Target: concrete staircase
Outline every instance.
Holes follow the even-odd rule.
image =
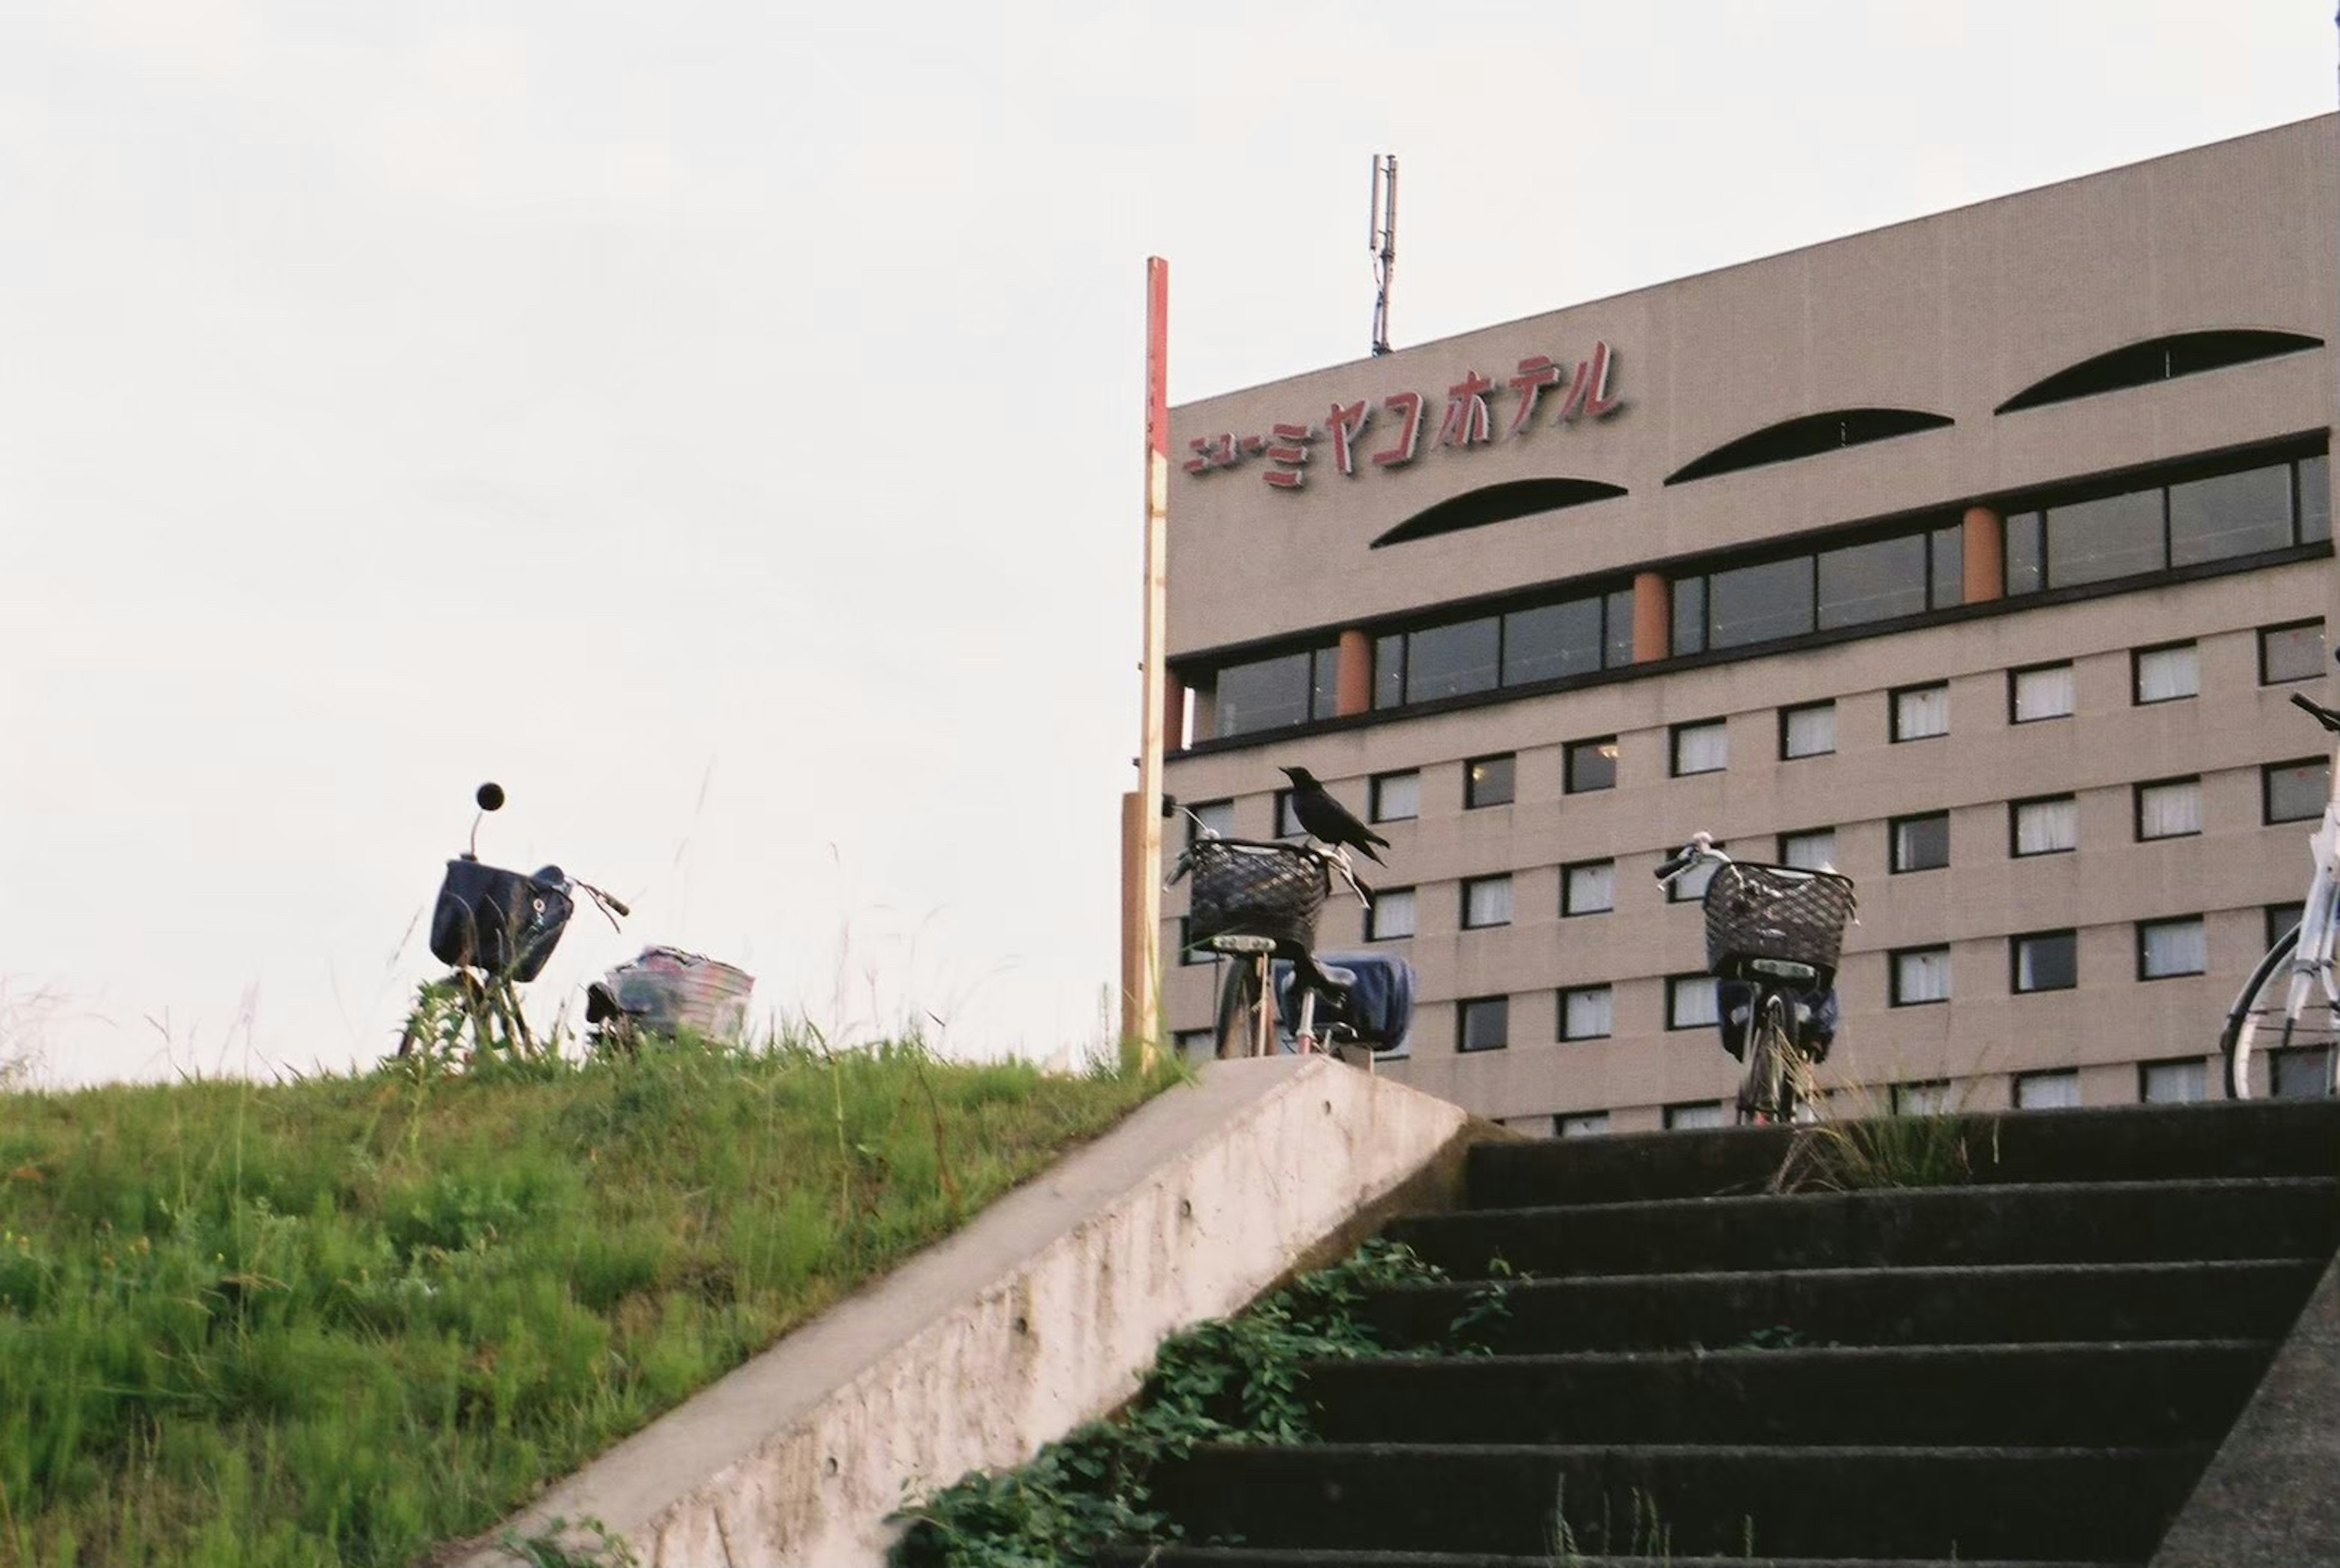
[[[1398,1355],[1309,1369],[1319,1441],[1304,1446],[1209,1446],[1156,1479],[1155,1500],[1185,1530],[1185,1545],[1106,1558],[1126,1568],[1527,1568],[1528,1564],[1759,1562],[1776,1567],[2145,1563],[2249,1395],[2340,1240],[2340,1104],[2282,1103],[2009,1114],[1968,1121],[1969,1182],[1948,1187],[1776,1195],[1767,1188],[1788,1152],[1788,1135],[1770,1130],[1661,1134],[1472,1148],[1463,1211],[1398,1221],[1390,1232],[1448,1271],[1454,1283],[1386,1291],[1363,1309],[1393,1346],[1433,1340],[1501,1278],[1510,1288],[1476,1332],[1493,1355],[1463,1358]]]

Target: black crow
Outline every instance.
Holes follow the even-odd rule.
[[[1352,847],[1378,864],[1383,863],[1372,846],[1388,847],[1389,841],[1373,832],[1342,806],[1305,768],[1284,767],[1280,769],[1291,779],[1292,811],[1307,835],[1328,845]]]

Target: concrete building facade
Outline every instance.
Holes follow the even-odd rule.
[[[1744,858],[1829,864],[1859,881],[1861,911],[1839,979],[1845,1025],[1825,1077],[1916,1103],[2107,1103],[2219,1093],[2215,1042],[2224,1010],[2306,879],[2305,832],[2325,801],[2325,737],[2286,698],[2331,695],[2333,323],[2340,309],[2340,122],[2328,116],[1180,407],[1173,414],[1168,643],[1174,687],[1170,794],[1237,837],[1276,834],[1282,765],[1305,765],[1392,841],[1371,927],[1352,904],[1327,906],[1321,948],[1387,947],[1416,966],[1421,997],[1409,1055],[1386,1069],[1486,1116],[1548,1133],[1693,1125],[1724,1113],[1737,1070],[1716,1043],[1696,900],[1669,901],[1650,872],[1699,829]],[[1164,1007],[1185,1044],[1212,1020],[1217,966],[1177,961],[1184,892],[1165,902]]]

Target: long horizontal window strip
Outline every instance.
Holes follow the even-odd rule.
[[[1631,590],[1619,590],[1380,636],[1375,640],[1373,707],[1388,709],[1595,673],[1631,663],[1633,640],[1633,599]]]
[[[2327,458],[2317,456],[2249,468],[2168,485],[2157,485],[2010,515],[2006,523],[2005,588],[2009,596],[2107,582],[2326,541],[2331,537]]]
[[[1672,651],[1679,656],[1763,644],[1796,637],[1907,618],[1963,603],[1964,536],[1960,526],[1917,527],[1866,541],[1709,571],[1679,573],[1672,579]]]
[[[1334,716],[1338,649],[1327,647],[1225,667],[1218,671],[1214,690],[1215,736],[1224,738],[1289,727]]]

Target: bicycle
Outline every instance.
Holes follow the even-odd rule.
[[[432,914],[430,945],[433,957],[451,967],[448,976],[423,984],[394,1054],[402,1059],[429,1041],[452,1050],[468,1026],[480,1052],[511,1048],[533,1056],[539,1051],[515,988],[537,977],[559,943],[580,892],[591,899],[612,925],[631,913],[627,905],[597,887],[568,877],[556,864],[525,874],[484,864],[478,858],[476,836],[486,815],[501,809],[507,797],[500,785],[490,780],[474,792],[478,809],[465,854],[448,861]]]
[[[1351,970],[1326,970],[1312,952],[1315,923],[1336,872],[1364,908],[1371,901],[1339,845],[1326,850],[1309,846],[1227,839],[1198,822],[1199,832],[1173,867],[1165,886],[1174,885],[1191,870],[1195,878],[1188,925],[1188,947],[1236,959],[1222,987],[1215,1027],[1215,1055],[1221,1058],[1274,1054],[1277,1048],[1277,965],[1290,965],[1290,988],[1299,992],[1294,1041],[1303,1054],[1320,1048],[1315,1008],[1323,997],[1337,1017],[1356,978]]]
[[[1816,1108],[1811,1070],[1824,1050],[1822,1010],[1830,1008],[1844,929],[1858,915],[1854,882],[1834,872],[1734,860],[1702,831],[1654,870],[1660,886],[1668,886],[1700,864],[1716,867],[1702,898],[1708,966],[1720,982],[1737,981],[1749,986],[1744,1076],[1736,1097],[1740,1124],[1810,1120]],[[1728,1047],[1730,1015],[1718,997],[1718,1021]]]
[[[2241,989],[2226,1017],[2219,1039],[2229,1099],[2268,1097],[2285,1092],[2287,1063],[2321,1060],[2310,1079],[2288,1079],[2293,1090],[2332,1096],[2340,1077],[2340,993],[2334,972],[2335,938],[2340,933],[2340,752],[2336,752],[2325,810],[2309,840],[2313,868],[2300,921],[2275,939]],[[2315,718],[2327,733],[2340,734],[2340,712],[2295,693],[2290,701]]]

